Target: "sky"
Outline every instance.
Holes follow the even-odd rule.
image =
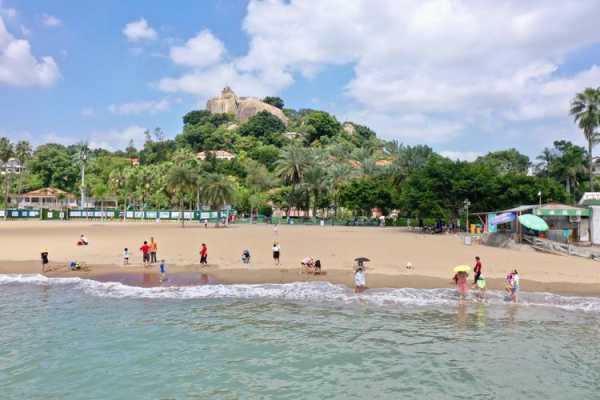
[[[160,127],[169,138],[182,131],[181,117],[190,110],[205,108],[206,100],[218,94],[224,86],[230,86],[238,95],[261,97],[272,95],[283,97],[287,107],[323,109],[334,114],[341,121],[351,121],[371,127],[380,137],[408,144],[427,144],[448,157],[470,160],[491,151],[514,147],[533,158],[555,140],[564,139],[583,145],[583,136],[569,115],[569,103],[575,94],[587,87],[600,87],[600,1],[494,0],[180,0],[173,2],[155,0],[101,1],[43,0],[0,0],[0,135],[16,140],[26,139],[35,144],[54,142],[68,144],[86,140],[94,147],[122,149],[132,140],[141,146],[145,130]]]

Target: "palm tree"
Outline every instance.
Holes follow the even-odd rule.
[[[5,165],[8,161],[14,154],[14,150],[13,145],[8,138],[2,137],[0,140],[0,163],[4,168],[3,174],[5,183],[5,195],[4,202],[5,208],[8,208],[8,198],[10,183],[10,178],[9,169]],[[5,219],[7,218],[7,214],[5,211]]]
[[[592,88],[586,88],[583,92],[577,93],[571,104],[570,114],[573,115],[575,121],[582,130],[588,145],[588,162],[590,186],[590,191],[593,191],[593,164],[592,147],[600,140],[600,134],[594,131],[600,124],[600,88],[596,89]]]
[[[304,184],[309,193],[311,193],[313,197],[313,218],[315,218],[317,209],[323,194],[327,191],[328,186],[326,176],[326,170],[318,163],[314,163],[306,169],[304,176]]]
[[[538,175],[545,177],[549,177],[549,171],[551,164],[555,157],[555,156],[551,149],[545,147],[540,155],[535,158],[540,161],[535,167],[537,171]]]
[[[235,189],[231,180],[227,177],[223,175],[215,173],[208,173],[203,179],[203,199],[210,208],[220,210],[233,202],[235,194]]]
[[[275,170],[276,174],[284,180],[284,182],[293,186],[300,184],[303,180],[305,170],[310,162],[310,157],[308,151],[304,148],[297,146],[288,146],[282,150],[280,158],[276,161],[275,165],[276,169]]]
[[[30,143],[25,140],[20,140],[15,146],[15,155],[19,162],[21,166],[21,170],[19,174],[18,182],[17,195],[20,196],[22,191],[22,183],[25,164],[31,159],[32,153],[32,147]]]
[[[355,172],[353,168],[349,165],[345,163],[334,163],[331,167],[327,169],[328,171],[327,183],[329,184],[329,190],[332,195],[333,204],[334,208],[334,218],[337,218],[337,212],[339,200],[339,192],[343,184],[353,177]]]
[[[106,198],[109,191],[109,189],[107,185],[103,182],[99,182],[92,186],[92,192],[95,198],[100,201],[101,216],[101,220],[104,220],[104,201]]]
[[[167,185],[168,189],[179,203],[180,216],[182,229],[184,226],[185,219],[184,216],[184,202],[187,195],[195,189],[197,179],[191,170],[181,166],[173,166],[169,171],[167,177]]]

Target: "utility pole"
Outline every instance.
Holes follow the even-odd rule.
[[[468,234],[470,232],[469,217],[469,207],[471,204],[471,202],[467,199],[465,199],[463,204],[466,211],[466,229]]]

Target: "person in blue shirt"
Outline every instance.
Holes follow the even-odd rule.
[[[166,275],[166,266],[165,261],[164,259],[160,261],[159,269],[160,267],[160,281],[162,282],[167,280]]]

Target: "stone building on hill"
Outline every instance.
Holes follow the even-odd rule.
[[[288,122],[288,118],[284,114],[282,110],[253,97],[238,97],[231,88],[225,86],[220,96],[214,97],[207,101],[207,110],[212,113],[230,113],[235,115],[243,123],[253,116],[262,111],[266,111],[272,114],[278,118],[287,126]]]

